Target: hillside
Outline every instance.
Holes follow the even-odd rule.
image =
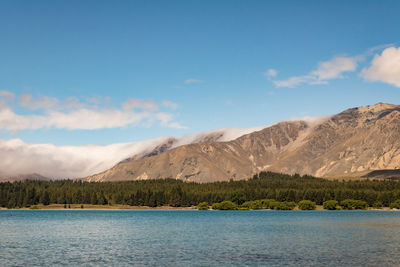
[[[187,181],[206,182],[243,179],[263,170],[267,170],[286,173],[292,173],[308,174],[324,177],[339,175],[343,175],[370,170],[395,169],[400,168],[400,106],[388,104],[379,103],[375,105],[349,109],[317,123],[312,123],[305,121],[289,121],[279,123],[265,129],[248,134],[231,141],[225,142],[212,141],[206,140],[202,142],[171,148],[158,149],[156,153],[122,162],[107,171],[88,177],[87,181],[104,181],[141,180],[163,178],[173,178]]]

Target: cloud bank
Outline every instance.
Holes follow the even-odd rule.
[[[20,139],[6,140],[0,140],[0,178],[3,177],[36,173],[53,179],[86,177],[106,170],[123,160],[131,157],[152,151],[156,147],[168,141],[172,137],[163,137],[139,142],[113,144],[109,145],[59,146],[51,144],[33,144],[24,142]],[[235,139],[242,135],[264,128],[265,127],[256,127],[247,129],[231,128],[218,129],[202,133],[189,135],[179,138],[174,138],[174,147],[191,143],[201,142],[210,138],[217,141],[227,141]]]
[[[103,171],[113,166],[120,161],[133,155],[144,151],[150,147],[154,147],[168,138],[159,138],[141,142],[115,144],[104,146],[96,145],[74,146],[57,146],[50,144],[36,144],[26,143],[18,139],[0,141],[0,156],[2,159],[0,166],[2,176],[13,176],[21,174],[28,174],[37,173],[50,178],[74,178],[83,177]]]

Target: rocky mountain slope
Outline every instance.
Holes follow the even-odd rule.
[[[369,178],[378,179],[385,179],[400,180],[400,169],[389,169],[385,170],[377,170],[371,171],[361,177]]]
[[[304,121],[294,121],[282,122],[267,128],[240,137],[228,142],[220,142],[213,140],[205,140],[199,143],[185,145],[173,148],[169,147],[160,148],[154,153],[125,161],[104,172],[88,177],[87,181],[108,181],[172,178],[199,182],[222,181],[233,179],[243,179],[251,176],[259,171],[266,170],[288,173],[310,174],[320,176],[348,175],[369,170],[396,169],[400,168],[400,106],[380,103],[375,105],[349,109],[343,112],[316,123],[311,123]]]

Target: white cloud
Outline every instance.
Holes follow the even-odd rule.
[[[304,83],[311,84],[325,84],[329,81],[327,80],[344,78],[343,73],[347,72],[351,72],[356,70],[358,63],[361,59],[361,57],[352,57],[338,56],[340,57],[335,57],[328,61],[319,62],[317,68],[306,75],[296,76],[291,77],[285,80],[274,80],[273,82],[276,87],[290,87],[292,88]]]
[[[43,115],[18,115],[9,107],[3,103],[0,106],[0,129],[4,129],[13,131],[29,129],[52,128],[74,130],[79,129],[92,130],[96,129],[120,127],[132,124],[138,123],[145,118],[150,116],[149,114],[142,112],[143,113],[128,112],[116,109],[102,109],[98,110],[88,109],[80,109],[73,111],[65,112],[51,111]]]
[[[379,54],[375,55],[369,67],[363,69],[360,74],[364,79],[371,81],[379,81],[387,83],[395,86],[400,88],[400,47],[396,48],[397,47],[392,47],[384,49],[380,56]]]
[[[168,124],[167,127],[177,129],[187,129],[189,128],[185,126],[180,124],[179,122],[172,122]]]
[[[165,101],[161,101],[163,102],[161,103],[164,107],[174,109],[174,110],[179,106],[175,103],[167,100],[163,100]]]
[[[58,100],[55,98],[46,96],[38,98],[33,98],[32,94],[25,94],[20,96],[20,104],[21,106],[32,110],[43,109],[48,109],[56,107],[58,104]]]
[[[0,98],[3,98],[7,100],[13,100],[15,98],[15,94],[9,91],[4,90],[0,90]]]
[[[225,142],[233,140],[239,138],[239,137],[253,132],[261,130],[269,126],[258,126],[260,127],[244,128],[220,128],[198,133],[186,135],[180,138],[173,144],[172,148],[174,148],[183,145],[202,142],[212,140],[212,141]]]
[[[278,87],[286,87],[293,88],[303,83],[307,82],[311,80],[311,76],[293,76],[286,80],[278,80],[274,81],[275,86]]]
[[[74,96],[70,97],[67,97],[64,102],[58,104],[58,106],[54,108],[65,109],[75,109],[84,108],[88,106],[87,103],[83,103],[80,99]]]
[[[395,43],[392,43],[388,44],[378,45],[370,48],[363,54],[366,56],[371,56],[375,54],[375,52],[384,50],[384,49],[395,46]]]
[[[173,117],[171,114],[163,112],[160,112],[156,114],[156,118],[160,121],[161,125],[161,126],[170,128],[181,129],[185,129],[188,127],[183,126],[180,124],[176,122],[172,122]]]
[[[304,117],[293,117],[284,121],[290,122],[299,121],[303,121],[307,122],[310,126],[314,126],[326,120],[332,116],[306,116]]]
[[[316,77],[317,81],[325,81],[330,79],[343,78],[342,73],[346,72],[355,71],[357,67],[357,63],[358,59],[355,57],[336,57],[329,61],[320,62],[316,70],[311,72],[311,76],[312,75]]]
[[[150,116],[150,114],[145,112],[137,113],[132,111],[128,112],[116,109],[103,109],[99,110],[83,109],[78,110],[66,113],[58,112],[53,112],[49,113],[47,117],[48,121],[48,127],[55,127],[55,128],[72,130],[81,129],[91,130],[95,129],[112,128],[121,127],[129,125],[138,123],[145,118]]]
[[[92,106],[82,102],[77,97],[71,97],[61,101],[55,98],[47,97],[34,98],[29,94],[25,94],[20,97],[20,105],[31,110],[43,110],[40,113],[19,115],[8,105],[0,101],[0,129],[15,131],[29,129],[52,128],[74,130],[80,129],[87,130],[122,127],[130,125],[137,125],[140,123],[151,123],[158,120],[162,127],[168,127],[180,129],[186,128],[177,122],[173,121],[174,115],[166,112],[158,113],[158,106],[156,102],[132,98],[123,103],[121,108],[100,107],[96,105]],[[168,105],[174,105],[171,101]]]
[[[156,114],[157,119],[159,119],[160,120],[162,125],[166,126],[172,119],[172,118],[171,114],[166,113],[162,112],[160,112]]]
[[[204,82],[203,80],[193,79],[195,78],[190,78],[184,81],[185,84],[189,84],[200,83]]]
[[[108,96],[102,97],[104,96],[93,96],[95,97],[91,97],[87,98],[87,101],[90,103],[94,104],[109,103],[111,100],[112,99]]]
[[[277,70],[273,69],[270,69],[266,71],[265,74],[265,75],[268,79],[273,78],[277,76]]]
[[[127,110],[129,110],[137,108],[145,110],[151,110],[153,111],[158,109],[158,105],[153,101],[151,100],[147,101],[140,99],[134,98],[130,98],[123,104],[123,108]]]
[[[57,146],[50,144],[34,144],[26,143],[18,139],[8,140],[0,140],[0,156],[2,159],[0,162],[0,168],[2,176],[12,176],[16,175],[37,173],[50,178],[75,178],[88,176],[105,170],[113,166],[122,160],[127,158],[133,155],[141,153],[151,149],[163,142],[168,138],[158,138],[142,142],[113,144],[104,146],[98,145],[72,146]]]

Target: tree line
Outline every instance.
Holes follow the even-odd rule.
[[[300,210],[315,210],[317,207],[316,203],[310,200],[302,200],[297,203],[284,201],[285,202],[280,202],[273,199],[261,199],[263,200],[245,201],[242,205],[238,205],[232,201],[226,200],[219,203],[215,203],[210,206],[207,202],[203,202],[196,206],[200,210],[208,210],[211,208],[214,210],[257,210],[261,209],[282,210],[292,210],[296,208],[296,207]],[[328,210],[336,210],[340,209],[351,210],[368,209],[368,204],[362,200],[346,199],[340,202],[333,200],[328,200],[323,203],[323,209]],[[400,200],[396,200],[396,201],[390,204],[390,208],[394,209],[400,209]],[[382,203],[378,201],[373,204],[372,208],[382,209]]]
[[[297,174],[291,175],[269,172],[262,172],[249,179],[237,181],[206,183],[202,184],[172,179],[165,179],[138,181],[110,182],[89,182],[73,180],[36,181],[30,180],[18,182],[11,182],[0,183],[0,207],[19,208],[40,204],[46,205],[51,204],[85,204],[106,205],[121,204],[135,206],[148,206],[152,207],[168,205],[176,207],[195,206],[202,202],[212,204],[228,200],[240,206],[247,201],[252,201],[264,199],[272,199],[278,202],[291,202],[298,203],[303,200],[309,200],[319,205],[329,200],[335,200],[340,202],[347,199],[362,200],[370,206],[379,201],[383,206],[388,206],[400,198],[400,183],[392,180],[354,180],[350,181],[328,180],[314,177],[307,175],[301,176]]]

